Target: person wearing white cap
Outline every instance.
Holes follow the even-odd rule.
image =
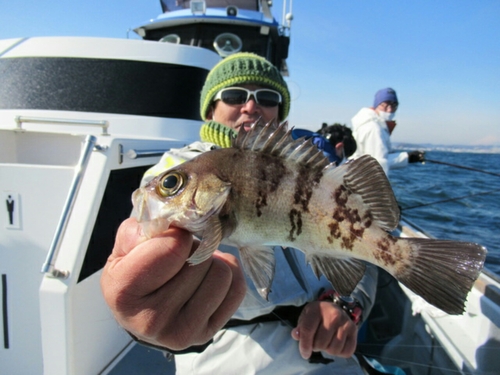
[[[388,176],[390,169],[405,167],[409,163],[422,162],[425,160],[423,151],[418,151],[391,153],[391,147],[390,136],[396,125],[394,119],[399,103],[395,90],[391,88],[385,88],[378,91],[375,95],[373,107],[366,107],[361,109],[351,120],[353,132],[357,145],[357,149],[352,158],[354,159],[366,154],[373,156],[381,165]]]

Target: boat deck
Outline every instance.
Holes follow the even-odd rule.
[[[131,343],[131,345],[126,349],[126,353],[116,359],[117,364],[111,364],[112,369],[108,371],[103,372],[102,375],[136,375],[140,374],[155,375],[170,375],[175,374],[175,361],[173,360],[169,361],[162,352],[135,343]]]

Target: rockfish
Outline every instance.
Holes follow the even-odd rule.
[[[134,214],[147,236],[152,237],[163,232],[171,225],[186,229],[202,239],[200,245],[187,261],[195,266],[209,258],[221,242],[238,247],[243,268],[266,300],[274,277],[275,261],[273,246],[291,247],[303,251],[316,276],[324,275],[340,295],[349,295],[363,276],[366,261],[386,270],[399,281],[431,304],[450,314],[462,314],[466,298],[484,264],[487,249],[474,243],[417,238],[399,238],[390,234],[398,225],[400,212],[389,182],[379,162],[367,155],[335,168],[309,140],[302,139],[293,140],[285,123],[263,123],[259,121],[248,131],[241,128],[231,147],[210,151],[162,173],[133,194]]]

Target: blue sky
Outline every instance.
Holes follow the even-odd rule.
[[[324,122],[349,124],[351,119],[362,106],[371,106],[374,94],[378,89],[390,86],[397,91],[400,103],[396,118],[398,125],[393,135],[394,142],[478,145],[500,145],[500,0],[421,0],[417,1],[387,0],[314,1],[294,0],[290,50],[288,62],[290,73],[288,80],[293,99],[289,120],[291,125],[316,130]],[[160,0],[84,1],[65,0],[17,1],[0,0],[0,39],[35,36],[82,36],[126,38],[128,30],[144,23],[161,13]],[[274,1],[273,12],[279,21],[282,16],[282,1]]]

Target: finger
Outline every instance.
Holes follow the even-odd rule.
[[[175,324],[171,327],[166,327],[163,334],[168,338],[179,331],[179,338],[175,344],[182,346],[186,344],[192,345],[193,343],[202,344],[209,340],[217,331],[221,329],[236,311],[244,297],[246,289],[246,283],[237,259],[229,255],[216,252],[209,268],[195,291],[191,293],[190,297],[178,312],[174,312],[172,322],[175,318]],[[192,269],[199,266],[188,266]],[[180,296],[172,299],[180,298]]]
[[[341,326],[339,328],[325,351],[332,355],[343,357],[350,357],[354,352],[356,347],[357,341],[357,330],[355,325],[350,319]]]
[[[139,244],[135,247],[125,256],[111,260],[107,265],[110,273],[112,273],[124,283],[128,281],[138,287],[138,294],[142,293],[141,286],[146,287],[145,293],[147,293],[174,277],[185,264],[188,257],[191,251],[193,240],[192,235],[185,231],[175,228],[170,228],[163,236],[150,239]]]
[[[337,339],[336,341],[337,336],[342,334],[341,330],[348,319],[345,312],[330,302],[319,302],[319,312],[322,317],[322,324],[319,325],[314,340],[313,347],[313,351],[328,350],[335,347],[335,353],[329,353],[332,354],[336,354],[338,350],[343,348],[343,341],[340,346]]]
[[[314,337],[314,340],[312,346],[312,351],[322,351],[322,350],[326,351],[333,347],[337,343],[335,339],[336,337],[338,326],[332,326],[326,327],[322,324],[320,324]]]
[[[339,355],[340,356],[346,358],[347,358],[351,357],[354,353],[356,349],[357,341],[357,330],[355,330],[354,333],[347,335],[347,336],[344,342],[344,346]]]
[[[319,312],[318,304],[314,302],[305,306],[299,318],[295,334],[299,339],[299,350],[301,355],[304,359],[308,359],[311,355],[313,350],[313,345],[316,332],[321,322],[321,315]]]
[[[132,281],[125,280],[115,288],[104,280],[104,275],[102,281],[105,297],[119,323],[138,337],[146,341],[178,350],[194,344],[201,344],[207,341],[215,334],[216,330],[209,331],[212,335],[208,336],[206,326],[199,314],[211,301],[211,297],[218,294],[219,284],[204,294],[205,298],[199,298],[193,295],[202,284],[208,272],[212,268],[213,258],[195,266],[190,265],[185,261],[192,251],[188,250],[182,260],[182,267],[172,278],[159,286],[150,280],[160,278],[162,273],[168,274],[168,263],[164,268],[161,264],[161,259],[151,266],[158,267],[159,271],[146,272],[141,279],[136,279]],[[193,319],[188,319],[190,315],[184,313],[183,308],[189,301],[193,302],[187,311],[195,311]],[[140,253],[135,249],[122,259],[123,263],[132,258],[132,253]],[[147,241],[147,247],[154,246],[154,241],[162,239],[155,238]],[[220,277],[221,269],[216,269],[212,274]],[[135,268],[144,267],[144,264],[136,263]],[[223,264],[225,268],[230,268],[218,259],[217,262]],[[191,241],[194,250],[197,245]],[[115,266],[114,271],[121,268]],[[187,238],[192,240],[192,235]],[[159,276],[154,275],[159,272]]]
[[[126,253],[125,256],[110,257],[104,268],[101,280],[101,287],[105,300],[114,312],[116,316],[121,315],[126,318],[137,314],[141,309],[145,310],[146,303],[155,304],[160,302],[154,297],[160,297],[155,292],[180,272],[186,265],[186,260],[191,252],[193,244],[193,238],[191,234],[178,228],[171,228],[161,236],[141,242],[137,232],[137,224],[133,220],[124,224],[122,232],[118,233],[114,254]],[[139,244],[131,250],[120,250],[120,243],[131,238],[139,239]],[[202,264],[195,272],[204,272],[209,268],[209,264]],[[189,286],[189,281],[196,281],[196,279],[190,279],[188,274],[185,286]],[[165,287],[164,293],[170,293]],[[183,298],[189,298],[189,293]],[[178,307],[174,302],[173,307]],[[168,295],[164,294],[162,298]]]
[[[141,235],[141,230],[140,226],[134,218],[128,218],[120,224],[119,228],[118,228],[114,246],[110,255],[109,259],[115,259],[124,256],[140,242],[142,242]]]
[[[243,270],[237,258],[229,254],[217,252],[213,255],[226,265],[231,271],[231,284],[222,303],[216,311],[212,315],[209,322],[209,326],[218,327],[217,330],[227,322],[238,308],[242,302],[246,294],[247,286]]]

